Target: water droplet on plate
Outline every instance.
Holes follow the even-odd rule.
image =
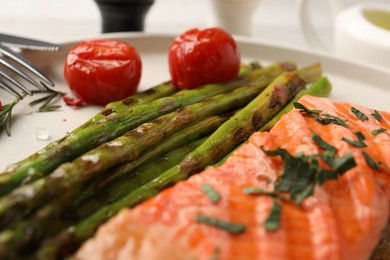
[[[41,141],[45,141],[49,140],[50,136],[49,132],[45,129],[43,128],[38,128],[36,131],[35,136],[37,140]]]

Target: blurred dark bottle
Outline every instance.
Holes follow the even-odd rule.
[[[146,15],[150,8],[154,4],[154,0],[95,0],[96,4],[97,4],[101,14],[102,20],[102,33],[111,32],[138,31],[144,31],[144,22]]]

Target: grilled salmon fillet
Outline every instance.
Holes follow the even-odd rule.
[[[321,114],[327,114],[339,119],[345,119],[348,127],[335,123],[321,124],[311,114],[295,108],[283,117],[270,132],[259,132],[252,135],[248,142],[235,151],[222,166],[208,169],[163,191],[157,196],[131,209],[124,209],[115,217],[99,228],[95,237],[86,242],[76,254],[76,259],[260,259],[368,259],[380,239],[382,230],[387,226],[390,206],[390,113],[375,111],[369,108],[329,99],[304,96],[298,102],[311,110],[321,110]],[[286,199],[280,199],[271,194],[280,178],[286,164],[280,156],[271,156],[265,152],[283,148],[291,154],[315,155],[323,153],[324,149],[313,137],[313,133],[321,137],[323,141],[338,149],[336,155],[342,157],[351,153],[356,165],[335,179],[326,181],[321,185],[316,185],[313,194],[298,204]],[[265,224],[274,210],[277,201],[280,211],[277,227],[271,230]],[[247,187],[254,187],[266,192],[255,194],[244,192]],[[219,197],[213,200],[204,189],[207,185]],[[358,147],[345,140],[361,140],[367,147]]]

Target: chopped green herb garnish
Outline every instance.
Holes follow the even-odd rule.
[[[338,174],[339,176],[340,175],[344,173],[348,170],[356,166],[356,163],[353,157],[352,153],[348,153],[348,154],[342,157],[337,156],[334,152],[331,152],[327,151],[320,155],[320,158],[326,162],[327,164],[333,168],[331,171],[332,172],[336,174],[337,174],[335,177],[333,174],[331,176],[330,174],[326,169],[327,175],[334,177],[329,177],[329,179],[336,178]],[[323,168],[320,172],[325,173],[324,172]]]
[[[368,146],[361,140],[353,140],[343,137],[340,139],[344,141],[347,143],[359,148],[363,148]]]
[[[356,132],[353,134],[355,134],[358,139],[359,140],[353,140],[343,137],[342,136],[342,140],[356,147],[361,148],[367,147],[367,146],[363,141],[366,139],[364,135],[360,132]]]
[[[246,231],[246,226],[242,224],[237,223],[233,223],[221,220],[217,218],[210,217],[202,215],[197,215],[196,220],[201,223],[205,223],[223,229],[228,232],[230,233],[237,234],[242,233]]]
[[[276,200],[273,201],[273,206],[270,213],[265,221],[264,226],[265,224],[265,229],[268,231],[277,231],[280,225],[280,219],[282,211],[282,207],[280,203]]]
[[[376,162],[371,158],[367,152],[363,151],[362,150],[362,155],[363,155],[366,161],[369,165],[371,167],[377,171],[380,171],[380,164],[381,164],[380,162]]]
[[[347,124],[346,125],[347,120],[345,119],[339,118],[335,116],[333,116],[329,114],[319,114],[323,111],[321,110],[311,110],[305,107],[305,106],[298,102],[295,102],[293,103],[295,108],[300,109],[300,112],[305,112],[308,114],[313,116],[315,120],[321,124],[327,125],[328,124],[332,124],[330,123],[336,124],[349,128]]]
[[[275,193],[273,192],[267,191],[263,189],[256,187],[245,187],[243,190],[245,194],[261,194],[270,195]]]
[[[243,191],[245,194],[254,195],[266,195],[283,200],[289,201],[289,199],[280,194],[277,193],[273,191],[267,191],[263,189],[256,187],[245,187],[243,190]]]
[[[326,125],[331,124],[335,124],[340,125],[346,128],[348,128],[350,127],[346,124],[347,120],[345,119],[340,118],[335,116],[333,116],[329,114],[321,114],[322,117],[315,117],[315,119],[318,123]]]
[[[342,157],[336,155],[335,151],[325,150],[323,154],[307,155],[300,153],[295,156],[291,155],[288,151],[279,147],[275,150],[265,151],[262,146],[261,149],[269,156],[279,156],[283,159],[284,165],[283,171],[276,181],[274,190],[273,192],[265,191],[261,189],[250,187],[245,189],[244,192],[252,194],[256,192],[272,196],[275,200],[282,199],[287,200],[277,192],[287,192],[291,195],[288,201],[295,201],[296,206],[299,206],[303,200],[312,195],[313,195],[316,185],[321,185],[328,180],[336,179],[350,169],[356,166],[356,163],[351,153],[350,153]],[[278,223],[275,223],[279,210],[280,204],[275,204],[267,222],[269,226],[268,230],[274,230],[278,228]],[[329,168],[320,168],[319,158],[323,160],[331,167]],[[358,136],[363,137],[358,134]]]
[[[221,195],[214,189],[212,185],[208,184],[202,184],[201,187],[202,191],[209,197],[212,202],[217,202],[221,199]]]
[[[375,130],[374,130],[370,133],[373,135],[378,135],[378,134],[386,131],[388,129],[384,128],[380,128]]]
[[[383,118],[381,114],[376,110],[374,110],[374,113],[370,114],[372,116],[378,120],[382,120]]]
[[[345,173],[347,171],[353,168],[357,165],[355,159],[354,161],[353,155],[352,153],[348,153],[348,154],[342,157],[337,157],[335,158],[333,163],[334,163],[333,167],[334,167],[333,171],[339,175],[341,175]]]
[[[362,141],[366,139],[364,135],[359,131],[355,132],[354,134],[357,136],[358,140]]]
[[[337,148],[324,141],[320,136],[314,133],[312,134],[312,138],[323,150],[327,151],[336,152],[337,150]]]
[[[314,195],[315,183],[312,183],[303,190],[300,193],[296,194],[295,202],[296,206],[299,206],[303,200],[310,196]]]
[[[65,95],[65,93],[59,92],[52,89],[47,86],[41,82],[41,83],[45,90],[34,90],[30,92],[33,94],[46,94],[46,96],[42,97],[31,102],[27,105],[33,106],[41,104],[37,112],[49,112],[58,110],[62,106],[52,104],[57,101],[57,99]],[[19,102],[23,100],[23,97],[28,94],[26,93],[20,98],[18,98],[8,104],[2,106],[0,101],[0,133],[4,129],[7,135],[11,137],[11,127],[12,119],[11,121],[12,113],[14,108]]]
[[[355,107],[351,107],[351,112],[358,118],[362,120],[368,120],[368,117],[362,112],[356,108]]]
[[[323,154],[306,156],[301,154],[302,155],[292,156],[286,149],[278,148],[275,150],[269,151],[265,151],[266,155],[273,156],[280,155],[284,162],[284,168],[282,173],[278,179],[275,186],[275,192],[290,192],[290,200],[295,200],[299,195],[302,199],[302,194],[310,194],[305,191],[309,185],[321,184],[326,180],[337,178],[348,170],[356,166],[356,163],[351,153],[346,155],[347,156],[341,157],[337,156],[334,152],[326,151]],[[327,169],[327,174],[322,176],[318,175],[325,173],[320,167],[318,159],[323,159],[333,169]]]
[[[0,131],[4,128],[8,136],[11,136],[11,119],[14,106],[20,101],[18,100],[16,100],[12,102],[3,106],[2,107],[0,111]]]
[[[336,172],[332,170],[328,169],[321,169],[317,176],[316,177],[316,183],[320,185],[322,185],[325,181],[330,180],[334,180],[338,178],[339,174]],[[314,190],[314,187],[313,188]]]
[[[323,111],[319,110],[312,110],[307,108],[302,104],[298,102],[293,102],[294,107],[301,110],[299,111],[302,112],[306,112],[307,114],[314,115],[318,115]]]

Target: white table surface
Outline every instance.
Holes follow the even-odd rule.
[[[101,23],[99,10],[93,0],[68,0],[64,1],[42,0],[5,0],[1,2],[0,15],[0,32],[32,37],[55,42],[63,42],[78,39],[94,37],[100,33]],[[293,46],[308,47],[299,26],[297,7],[298,0],[262,0],[254,15],[254,32],[252,36],[262,40],[288,44]],[[212,12],[209,0],[156,0],[154,4],[147,15],[145,32],[156,32],[179,33],[193,27],[205,27],[210,25]],[[316,0],[316,7],[321,10],[318,14],[321,19],[317,16],[316,21],[320,20],[319,28],[328,39],[331,35],[331,21],[325,2]]]

